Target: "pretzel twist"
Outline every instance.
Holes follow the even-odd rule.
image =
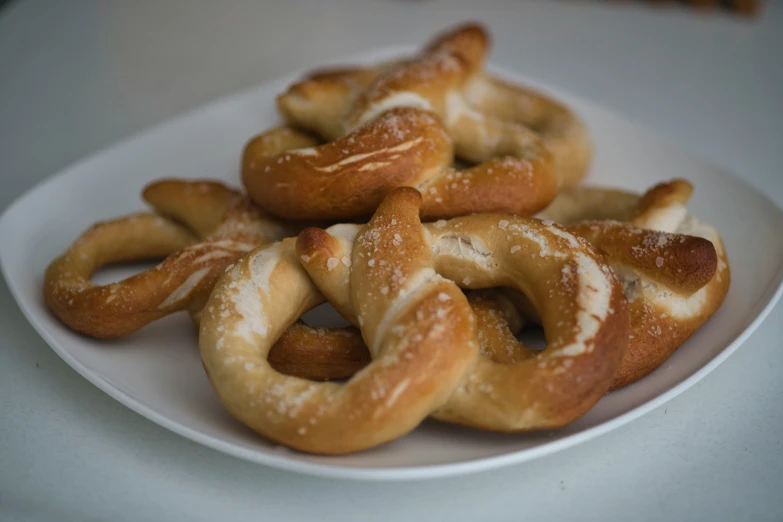
[[[562,185],[567,187],[578,185],[586,173],[592,157],[592,142],[587,128],[578,116],[566,106],[534,89],[510,83],[482,70],[465,83],[458,96],[451,98],[453,105],[464,105],[461,110],[472,113],[467,117],[475,119],[488,118],[522,126],[533,131],[552,154],[556,172]],[[414,58],[399,60],[372,67],[349,67],[314,71],[279,95],[277,99],[278,110],[291,126],[313,132],[327,140],[335,140],[346,133],[346,117],[351,111],[355,101],[382,76],[398,69],[404,69]],[[425,53],[434,51],[450,41],[459,42],[459,38],[472,35],[488,44],[489,36],[481,27],[464,25],[442,35],[425,48]],[[476,140],[457,129],[452,133],[456,156],[466,161],[481,162],[482,155],[476,151]],[[439,113],[441,117],[448,109]]]
[[[543,219],[553,219],[564,224],[569,231],[588,240],[597,248],[619,276],[630,304],[631,329],[628,348],[611,388],[615,389],[636,381],[658,368],[721,306],[730,285],[730,271],[723,243],[714,229],[688,215],[685,207],[693,187],[682,179],[656,185],[643,195],[618,190],[584,187],[562,191],[549,208],[538,216]],[[496,293],[479,299],[469,296],[472,308],[479,319],[479,338],[482,343],[482,354],[498,362],[514,362],[530,355],[530,351],[513,337],[521,327],[519,310],[530,320],[541,322],[537,313],[522,293]],[[289,345],[280,349],[278,357],[297,367],[290,374],[297,375],[311,365]],[[345,378],[358,368],[336,364],[330,367],[331,374],[321,373],[318,378]],[[355,333],[350,342],[350,352],[354,359],[368,352]],[[318,341],[308,345],[307,355],[330,358]],[[510,330],[503,325],[510,323]]]
[[[411,430],[431,411],[443,403],[475,355],[477,348],[473,342],[475,323],[465,297],[454,284],[436,276],[430,267],[432,255],[420,230],[415,228],[399,229],[398,235],[409,241],[410,249],[406,257],[394,259],[411,278],[398,283],[407,296],[396,300],[394,309],[382,324],[366,334],[374,361],[343,385],[332,383],[317,383],[280,374],[271,369],[266,358],[272,343],[304,311],[323,302],[323,298],[300,266],[292,238],[254,251],[239,261],[217,284],[203,316],[200,332],[200,350],[205,369],[221,401],[233,415],[266,437],[308,451],[323,453],[341,453],[363,449],[394,439]],[[359,307],[377,323],[382,322],[382,300],[389,306],[391,297],[375,300],[366,298],[376,276],[358,270],[354,286]],[[445,295],[453,304],[441,316],[439,295]],[[350,256],[338,262],[350,263]]]
[[[301,233],[296,244],[291,239],[252,251],[221,278],[207,304],[200,329],[200,349],[204,366],[217,395],[232,415],[265,437],[302,450],[321,453],[343,453],[371,447],[409,432],[427,415],[500,432],[559,427],[585,413],[607,391],[627,344],[628,319],[620,284],[589,244],[555,226],[546,226],[535,220],[509,216],[476,215],[422,226],[418,216],[420,196],[412,189],[396,189],[382,204],[367,226],[337,225],[325,230],[310,228]],[[346,319],[359,326],[373,361],[344,384],[311,382],[273,371],[266,358],[271,345],[302,312],[323,302],[325,294]],[[527,354],[512,364],[499,364],[480,356],[476,322],[463,293],[448,278],[469,289],[509,285],[526,292],[541,312],[549,345],[543,353]]]
[[[345,328],[317,328],[298,322],[285,331],[269,352],[268,361],[272,368],[281,373],[316,381],[340,380],[349,378],[372,361],[359,329],[353,326]],[[534,353],[515,338],[527,321],[511,299],[500,290],[466,291],[467,299],[477,323],[477,335],[480,353],[499,363],[513,363]]]
[[[115,338],[129,334],[158,319],[177,311],[188,310],[196,319],[214,284],[225,268],[252,248],[295,232],[296,228],[266,217],[246,197],[220,183],[165,180],[147,185],[142,197],[158,212],[137,214],[99,223],[85,232],[58,258],[47,267],[44,280],[44,295],[47,305],[62,322],[76,331],[99,338]],[[92,275],[104,265],[155,259],[166,258],[154,267],[118,282],[106,285],[95,285],[90,282]]]
[[[269,213],[291,219],[353,219],[370,215],[388,192],[398,186],[413,186],[423,194],[421,217],[427,220],[479,212],[501,212],[527,216],[544,208],[552,200],[560,184],[551,153],[536,133],[518,122],[540,120],[556,152],[564,151],[566,142],[575,143],[588,135],[573,118],[561,115],[544,118],[540,109],[545,103],[541,97],[536,104],[524,100],[514,87],[480,76],[489,36],[478,26],[466,26],[436,39],[416,58],[390,66],[377,75],[372,71],[340,71],[319,75],[326,80],[323,94],[307,100],[308,93],[318,93],[321,86],[310,80],[307,87],[295,86],[277,102],[289,121],[303,123],[301,127],[319,132],[330,142],[319,146],[312,136],[286,127],[285,133],[310,145],[270,157],[256,154],[256,144],[269,136],[265,132],[250,141],[243,155],[243,182],[251,198]],[[459,156],[478,165],[460,171],[452,167],[455,145]],[[493,96],[509,100],[506,112],[493,100]],[[307,113],[326,111],[308,125]],[[331,104],[338,92],[344,95],[336,107]]]
[[[597,188],[564,191],[542,215],[564,222],[569,230],[589,240],[605,257],[622,281],[629,304],[631,327],[629,347],[613,386],[618,388],[644,377],[661,365],[720,308],[728,292],[731,276],[728,258],[721,238],[713,227],[688,214],[686,204],[694,189],[686,180],[676,179],[653,187],[642,196]]]

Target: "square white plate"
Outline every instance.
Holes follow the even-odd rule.
[[[732,266],[732,286],[723,307],[667,363],[645,379],[604,397],[587,415],[563,429],[545,433],[508,435],[492,434],[428,421],[408,436],[373,450],[348,456],[324,457],[297,453],[269,444],[229,416],[218,402],[201,367],[197,351],[196,330],[184,314],[166,318],[124,339],[108,342],[89,339],[69,331],[50,314],[41,296],[44,268],[93,222],[144,209],[139,193],[145,184],[160,177],[218,178],[239,187],[239,161],[242,147],[252,135],[279,122],[273,97],[302,74],[294,74],[219,101],[146,131],[64,170],[23,195],[0,217],[0,261],[5,279],[26,317],[60,357],[97,387],[145,417],[189,439],[242,458],[285,469],[317,475],[376,480],[423,478],[474,472],[525,461],[567,448],[617,427],[657,407],[699,381],[730,355],[760,322],[781,295],[783,275],[783,212],[762,194],[726,172],[695,157],[662,138],[578,97],[502,69],[492,68],[506,78],[539,87],[567,102],[585,119],[595,140],[596,155],[587,183],[616,186],[641,191],[661,180],[684,176],[695,184],[695,194],[689,206],[691,213],[713,224],[722,234]],[[407,47],[379,50],[348,58],[338,63],[370,63],[411,51]],[[127,270],[113,270],[112,279],[127,275]]]

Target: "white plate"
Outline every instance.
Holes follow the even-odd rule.
[[[733,271],[732,286],[722,309],[659,370],[633,385],[605,396],[585,417],[557,432],[514,435],[491,434],[428,421],[404,438],[370,451],[342,457],[321,457],[297,453],[271,445],[228,416],[216,398],[199,363],[195,329],[184,314],[162,320],[125,339],[110,342],[87,339],[68,330],[49,313],[42,298],[42,275],[47,264],[64,250],[79,233],[95,221],[146,208],[140,200],[140,191],[147,182],[166,176],[224,179],[239,187],[238,165],[242,146],[254,134],[278,122],[273,97],[301,75],[295,74],[219,101],[133,137],[67,169],[24,194],[0,217],[0,260],[6,281],[27,318],[61,358],[97,387],[140,414],[185,437],[237,457],[293,471],[324,476],[379,480],[425,478],[469,473],[526,461],[570,447],[620,426],[665,403],[706,376],[744,341],[780,297],[783,277],[783,212],[762,194],[727,173],[687,153],[671,143],[607,111],[560,90],[553,89],[496,67],[495,71],[508,78],[544,88],[568,103],[587,120],[598,149],[588,182],[642,190],[660,180],[683,176],[695,183],[695,194],[689,206],[692,213],[715,225],[724,238]],[[397,48],[370,52],[338,63],[375,62],[410,50]],[[117,278],[128,273],[114,270],[111,277]]]

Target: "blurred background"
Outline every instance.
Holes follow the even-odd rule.
[[[417,45],[439,30],[466,19],[484,22],[495,36],[491,62],[606,107],[739,176],[783,205],[782,145],[783,141],[783,1],[497,0],[283,0],[277,2],[184,0],[0,0],[0,212],[31,186],[88,155],[202,105],[294,71],[343,63],[344,57],[375,47]],[[783,312],[780,305],[730,360],[684,395],[622,429],[567,452],[525,465],[467,478],[409,484],[349,484],[272,471],[197,446],[145,420],[96,389],[63,363],[28,325],[0,277],[0,396],[14,399],[0,402],[0,520],[9,501],[24,520],[169,520],[278,518],[285,520],[338,517],[342,520],[383,520],[386,513],[399,513],[411,520],[501,519],[572,520],[783,520],[783,455],[780,436]]]

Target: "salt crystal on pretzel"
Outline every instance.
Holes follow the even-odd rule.
[[[687,214],[685,206],[692,192],[692,186],[683,179],[656,185],[642,195],[615,189],[584,187],[563,190],[548,209],[537,216],[547,225],[555,221],[566,224],[568,230],[587,239],[595,245],[613,268],[622,282],[629,304],[631,327],[629,346],[611,389],[619,388],[640,379],[660,366],[721,306],[730,285],[730,271],[724,245],[714,228]],[[530,351],[502,330],[480,327],[479,335],[484,345],[483,354],[501,363],[509,349],[515,353],[513,360],[530,355]],[[508,305],[496,299],[471,302],[475,313],[485,317],[497,310],[506,310],[505,314],[516,326],[519,319],[508,313]],[[523,316],[540,322],[538,312],[522,294],[504,290],[501,295],[512,300],[517,310],[524,310]],[[445,241],[446,249],[461,251],[465,256],[469,250],[464,242],[451,238]],[[366,352],[367,348],[357,341],[350,345],[355,357]],[[350,243],[341,238],[333,255],[340,255],[343,250],[350,250]],[[332,375],[351,376],[349,368],[331,367]],[[340,288],[338,281],[330,281],[324,273],[318,279],[330,287]],[[318,342],[308,345],[308,354],[324,353]],[[500,220],[497,227],[507,231],[514,228],[508,220]],[[334,303],[339,305],[346,298],[329,294]],[[316,254],[309,252],[304,266],[309,266]],[[440,231],[447,222],[428,225]],[[299,361],[297,372],[307,367],[306,361]],[[289,345],[279,352],[279,357],[286,357]],[[521,251],[516,244],[509,250],[512,254]],[[542,243],[540,253],[551,254]],[[512,327],[512,335],[517,333],[519,327]],[[481,262],[474,248],[472,255]],[[298,361],[296,352],[289,356]],[[566,272],[561,275],[566,278],[572,275]]]
[[[397,189],[386,199],[367,226],[339,225],[326,230],[307,229],[294,244],[291,239],[252,251],[218,281],[201,322],[200,343],[202,361],[217,395],[232,415],[265,437],[301,450],[320,453],[346,453],[378,445],[407,433],[427,416],[503,432],[559,427],[584,414],[608,390],[627,345],[628,320],[620,283],[588,243],[555,226],[515,216],[478,215],[450,220],[439,226],[422,226],[417,216],[421,197],[412,189]],[[374,360],[345,384],[313,382],[274,371],[266,358],[272,344],[302,312],[323,302],[324,295],[360,330]],[[462,292],[444,276],[473,289],[507,285],[526,290],[541,311],[549,345],[543,352],[500,365],[480,355],[475,319]],[[330,267],[329,260],[350,256],[350,266],[340,263]],[[511,254],[512,244],[521,249]]]
[[[98,223],[82,234],[65,252],[48,266],[44,279],[44,295],[47,305],[60,320],[74,330],[94,337],[114,338],[126,335],[158,319],[177,311],[188,310],[196,319],[214,284],[225,268],[256,246],[294,233],[297,229],[266,216],[240,193],[220,183],[203,181],[163,180],[147,185],[142,195],[159,214],[144,213]],[[106,285],[94,285],[90,281],[93,274],[107,264],[156,259],[166,258],[154,267],[118,282]]]
[[[562,103],[531,88],[512,84],[482,70],[463,85],[462,89],[449,91],[445,108],[437,108],[441,117],[450,116],[452,125],[447,127],[455,141],[455,154],[465,161],[482,161],[476,150],[476,140],[453,125],[463,113],[475,121],[495,119],[527,128],[533,131],[552,154],[557,174],[564,186],[577,185],[584,176],[592,156],[592,145],[588,130],[578,116]],[[326,140],[334,140],[345,134],[347,127],[346,118],[352,110],[355,100],[367,95],[363,93],[383,76],[397,74],[418,57],[412,57],[370,67],[358,67],[315,71],[277,97],[278,108],[291,126],[314,132]],[[429,58],[428,68],[419,68],[420,76],[438,67],[437,63],[430,63],[439,59],[443,68],[450,63],[455,68],[450,54],[465,49],[482,49],[477,43],[489,47],[489,36],[485,29],[472,24],[457,27],[440,35],[424,48],[422,55]],[[407,93],[408,105],[423,107],[427,99]],[[398,92],[395,96],[397,106],[405,104]],[[483,56],[475,56],[466,58],[480,64]]]
[[[582,124],[566,110],[554,110],[558,105],[495,79],[483,77],[481,71],[489,37],[479,26],[465,26],[435,39],[419,56],[386,68],[382,72],[346,71],[322,74],[326,85],[322,90],[314,79],[279,98],[278,103],[287,118],[326,136],[329,143],[290,150],[272,157],[255,154],[255,143],[268,135],[264,133],[249,142],[243,157],[243,181],[251,197],[269,213],[291,219],[355,219],[369,215],[391,189],[400,186],[416,187],[423,195],[422,217],[427,220],[479,212],[506,212],[524,216],[539,211],[551,201],[563,179],[582,178],[590,152],[589,138]],[[478,165],[464,170],[453,169],[454,147],[458,156]],[[286,132],[303,140],[313,138],[289,128]],[[542,135],[523,125],[523,121],[536,123]],[[339,123],[327,122],[339,115]],[[329,88],[339,81],[338,89]]]
[[[685,206],[693,191],[692,185],[685,180],[678,179],[656,185],[642,195],[616,190],[584,187],[564,190],[539,217],[552,219],[562,223],[571,231],[587,239],[599,249],[613,267],[624,286],[631,316],[631,336],[629,347],[613,386],[617,388],[640,379],[660,366],[720,308],[727,294],[730,283],[730,269],[725,247],[717,231],[711,226],[688,214]]]

